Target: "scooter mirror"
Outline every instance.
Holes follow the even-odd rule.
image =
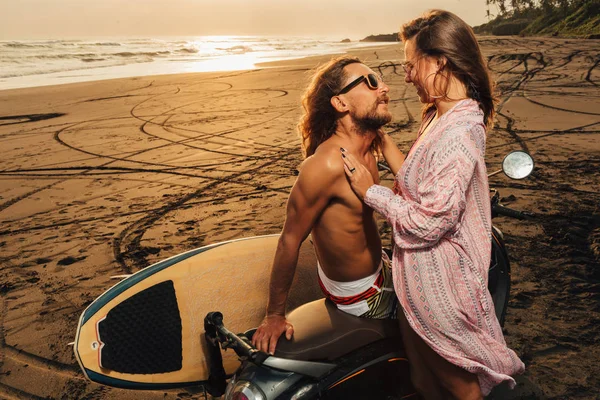
[[[525,178],[530,175],[534,168],[534,162],[532,157],[527,153],[523,151],[513,151],[506,156],[503,161],[502,166],[503,171],[509,178],[517,180]]]

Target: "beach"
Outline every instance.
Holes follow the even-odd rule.
[[[68,344],[74,340],[79,315],[94,299],[117,282],[110,276],[133,273],[155,262],[204,245],[237,238],[279,233],[284,222],[286,201],[302,159],[296,125],[301,112],[300,98],[315,66],[330,59],[328,55],[260,64],[257,69],[138,77],[0,91],[0,223],[0,399],[140,399],[140,393],[97,385],[85,379]],[[531,177],[515,182],[500,174],[490,179],[490,186],[499,190],[505,206],[535,212],[535,218],[523,221],[500,216],[493,221],[504,233],[512,268],[512,289],[504,330],[507,343],[524,360],[527,369],[513,394],[514,398],[596,399],[600,380],[600,204],[600,41],[550,38],[480,37],[480,44],[498,83],[499,101],[495,128],[488,133],[486,160],[489,172],[499,169],[504,156],[513,150],[526,150],[534,157],[536,167]],[[405,84],[401,44],[349,50],[382,76],[390,88],[390,108],[395,120],[386,127],[401,149],[408,152],[419,126],[421,105],[412,86]],[[144,399],[201,399],[204,394],[174,390],[143,392]],[[390,227],[379,217],[384,244],[390,246]],[[383,184],[391,186],[391,176],[383,175]]]

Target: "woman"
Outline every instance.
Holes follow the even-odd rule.
[[[507,380],[512,387],[516,383],[510,376],[524,371],[524,365],[514,352],[506,346],[487,285],[487,275],[491,254],[491,216],[488,184],[484,158],[486,128],[492,125],[494,114],[494,101],[492,83],[476,39],[470,27],[454,14],[444,11],[434,10],[403,26],[401,36],[405,46],[405,81],[414,85],[421,102],[425,104],[419,136],[405,159],[387,135],[382,136],[382,152],[395,175],[394,190],[374,184],[368,170],[350,153],[342,150],[346,173],[357,196],[385,217],[393,227],[394,252],[393,259],[394,286],[403,311],[399,313],[400,326],[411,368],[411,378],[418,392],[426,399],[479,399],[488,394],[495,385]]]

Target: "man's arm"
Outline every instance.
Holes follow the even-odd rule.
[[[266,316],[254,335],[252,342],[258,349],[273,354],[279,337],[285,332],[287,338],[291,339],[293,328],[285,318],[285,310],[287,298],[294,277],[300,246],[310,232],[316,220],[328,204],[332,196],[332,187],[336,179],[341,176],[342,170],[341,165],[332,165],[324,160],[320,160],[314,156],[305,161],[297,180],[292,189],[287,205],[287,214],[282,233],[279,240],[271,272],[269,291],[269,297]]]

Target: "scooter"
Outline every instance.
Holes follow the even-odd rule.
[[[286,318],[295,327],[292,340],[279,339],[275,356],[259,351],[250,344],[255,328],[240,334],[234,334],[225,327],[223,315],[218,311],[207,314],[204,320],[210,375],[205,389],[214,397],[224,396],[224,400],[261,400],[282,399],[297,400],[320,399],[401,399],[418,398],[411,383],[408,362],[402,343],[397,320],[379,320],[358,318],[340,311],[329,300],[321,299],[304,305],[292,311]],[[493,299],[498,320],[503,324],[510,291],[510,263],[501,231],[494,226],[492,232],[492,258],[490,266],[488,287]],[[531,173],[534,166],[533,159],[526,152],[516,151],[507,155],[503,161],[501,170],[493,172],[489,176],[502,172],[512,179],[523,179]],[[533,216],[533,214],[512,209],[501,205],[499,192],[492,189],[491,204],[493,217],[501,215],[521,219]],[[242,362],[238,370],[231,376],[226,376],[222,362],[221,350],[233,349]]]

